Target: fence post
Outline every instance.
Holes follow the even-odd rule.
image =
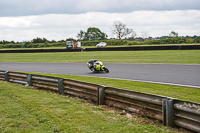
[[[5,81],[9,81],[8,72],[7,70],[4,74],[5,76]]]
[[[63,80],[64,79],[59,79],[58,82],[59,94],[63,95],[64,93]]]
[[[27,76],[27,83],[30,85],[28,86],[32,86],[32,75],[30,74],[28,75]]]
[[[163,117],[163,125],[166,126],[166,105],[167,99],[162,99],[162,111],[163,115],[162,113]]]
[[[173,107],[173,99],[167,99],[166,102],[166,126],[169,127],[173,127],[174,125],[174,120]]]
[[[99,86],[97,90],[98,90],[97,94],[98,93],[97,99],[98,97],[97,101],[97,105],[104,105],[105,104],[104,99],[105,99],[104,92],[104,88],[105,90],[104,86]]]

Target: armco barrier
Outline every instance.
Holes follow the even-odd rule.
[[[126,90],[115,88],[108,87],[104,87],[105,98],[105,103],[106,105],[115,107],[120,108],[124,110],[128,110],[128,111],[132,112],[145,116],[156,119],[162,121],[164,120],[162,113],[163,112],[162,105],[162,101],[163,99],[167,99],[167,97],[158,96],[144,93]]]
[[[200,49],[200,45],[162,45],[158,46],[142,46],[126,47],[113,47],[97,48],[85,48],[85,51],[137,51],[152,50],[189,50]]]
[[[82,98],[91,100],[97,103],[98,105],[98,96],[97,98],[98,91],[97,93],[99,85],[97,85],[89,83],[82,82],[68,79],[63,79],[64,90],[64,94],[67,94],[80,97]]]
[[[200,45],[162,45],[158,46],[141,46],[119,47],[113,47],[97,48],[87,48],[67,49],[34,49],[18,50],[0,50],[0,53],[28,53],[45,52],[74,52],[91,51],[136,51],[153,50],[191,50],[200,49]]]
[[[22,49],[20,50],[0,50],[0,53],[31,53],[46,52],[81,52],[81,49],[23,49],[25,50]]]
[[[15,83],[24,84],[28,84],[27,79],[27,75],[29,74],[20,73],[10,72],[6,72],[8,76],[6,80],[7,81]]]
[[[162,121],[163,125],[170,127],[174,127],[175,126],[183,128],[190,130],[194,132],[200,132],[200,104],[187,101],[184,101],[172,98],[150,94],[133,91],[115,88],[83,82],[74,80],[55,77],[36,75],[22,73],[16,72],[0,71],[0,80],[8,81],[13,83],[26,84],[36,87],[40,89],[46,89],[51,90],[57,92],[62,95],[71,95],[96,102],[97,105],[105,105],[117,108],[138,114],[147,117]]]
[[[59,91],[59,86],[58,84],[59,78],[45,76],[35,75],[31,75],[31,82],[29,81],[31,84],[32,85],[39,88],[43,88],[48,89],[53,91],[57,91],[55,92]]]
[[[0,80],[5,80],[5,72],[7,71],[0,70]]]
[[[173,100],[174,112],[174,125],[181,127],[183,127],[190,130],[197,132],[200,132],[200,104],[190,102],[186,101],[177,100]]]

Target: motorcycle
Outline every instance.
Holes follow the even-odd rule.
[[[93,63],[89,62],[88,61],[87,65],[90,70],[94,72],[106,71],[104,72],[109,73],[108,67],[107,69],[103,64],[102,61],[98,60]]]

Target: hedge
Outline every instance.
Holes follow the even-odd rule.
[[[175,44],[190,43],[200,43],[200,37],[194,38],[196,39],[186,38],[177,37],[175,38],[169,38],[157,40],[153,40],[139,41],[118,40],[104,40],[86,41],[81,41],[81,45],[84,46],[95,46],[100,42],[106,42],[107,44],[107,46],[112,46],[129,45],[144,45],[161,44]],[[44,43],[35,43],[27,42],[24,44],[0,44],[0,48],[34,48],[51,47],[65,47],[66,45],[66,43],[65,42],[49,43],[48,42]]]
[[[158,44],[178,44],[187,43],[185,44],[190,43],[200,43],[200,37],[195,38],[197,39],[185,38],[177,37],[175,38],[169,38],[157,40],[152,40],[140,41],[136,41],[120,40],[103,40],[87,41],[81,41],[81,45],[84,46],[95,46],[100,42],[106,42],[108,46],[112,46],[129,45],[143,45],[147,44],[145,45]]]
[[[61,47],[66,46],[66,43],[65,42],[51,43],[33,43],[27,42],[24,44],[0,44],[0,48],[35,48],[50,47]]]

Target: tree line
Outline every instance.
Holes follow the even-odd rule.
[[[117,39],[118,40],[101,40],[85,41],[81,41],[81,45],[84,46],[96,46],[96,44],[99,44],[97,43],[104,41],[102,42],[106,42],[107,46],[113,46],[128,45],[132,46],[133,45],[149,45],[166,44],[187,44],[196,43],[200,43],[200,37],[194,38],[196,39],[186,38],[177,37],[175,38],[169,37],[169,38],[157,40],[151,40],[141,41],[137,41],[133,40],[135,41],[123,40],[125,39],[121,40]]]
[[[188,38],[174,37],[176,38],[171,37],[169,38],[157,40],[138,41],[134,41],[124,40],[125,39],[121,40],[117,39],[118,40],[95,40],[85,41],[81,41],[81,45],[84,46],[96,46],[99,42],[103,42],[102,41],[107,43],[107,46],[113,46],[130,45],[130,46],[137,45],[145,45],[168,44],[187,44],[196,43],[200,43],[200,37],[195,38],[195,39]],[[66,42],[64,41],[65,42],[49,43],[47,42],[43,43],[39,43],[27,42],[23,44],[20,43],[16,44],[9,44],[3,45],[5,44],[0,44],[0,48],[35,48],[52,47],[64,47],[66,46]],[[70,38],[69,40],[71,40]]]
[[[65,47],[66,46],[66,42],[62,42],[52,43],[44,42],[46,43],[39,43],[25,42],[24,44],[20,43],[14,44],[13,43],[7,44],[0,44],[0,48],[36,48],[51,47]]]
[[[42,38],[36,37],[38,38],[35,38],[30,41],[19,42],[11,41],[4,41],[6,40],[0,41],[0,44],[14,44],[27,43],[53,43],[62,42],[66,42],[68,40],[75,40],[71,38],[64,40],[57,41],[53,40],[50,40],[52,41],[45,39],[47,38]]]

